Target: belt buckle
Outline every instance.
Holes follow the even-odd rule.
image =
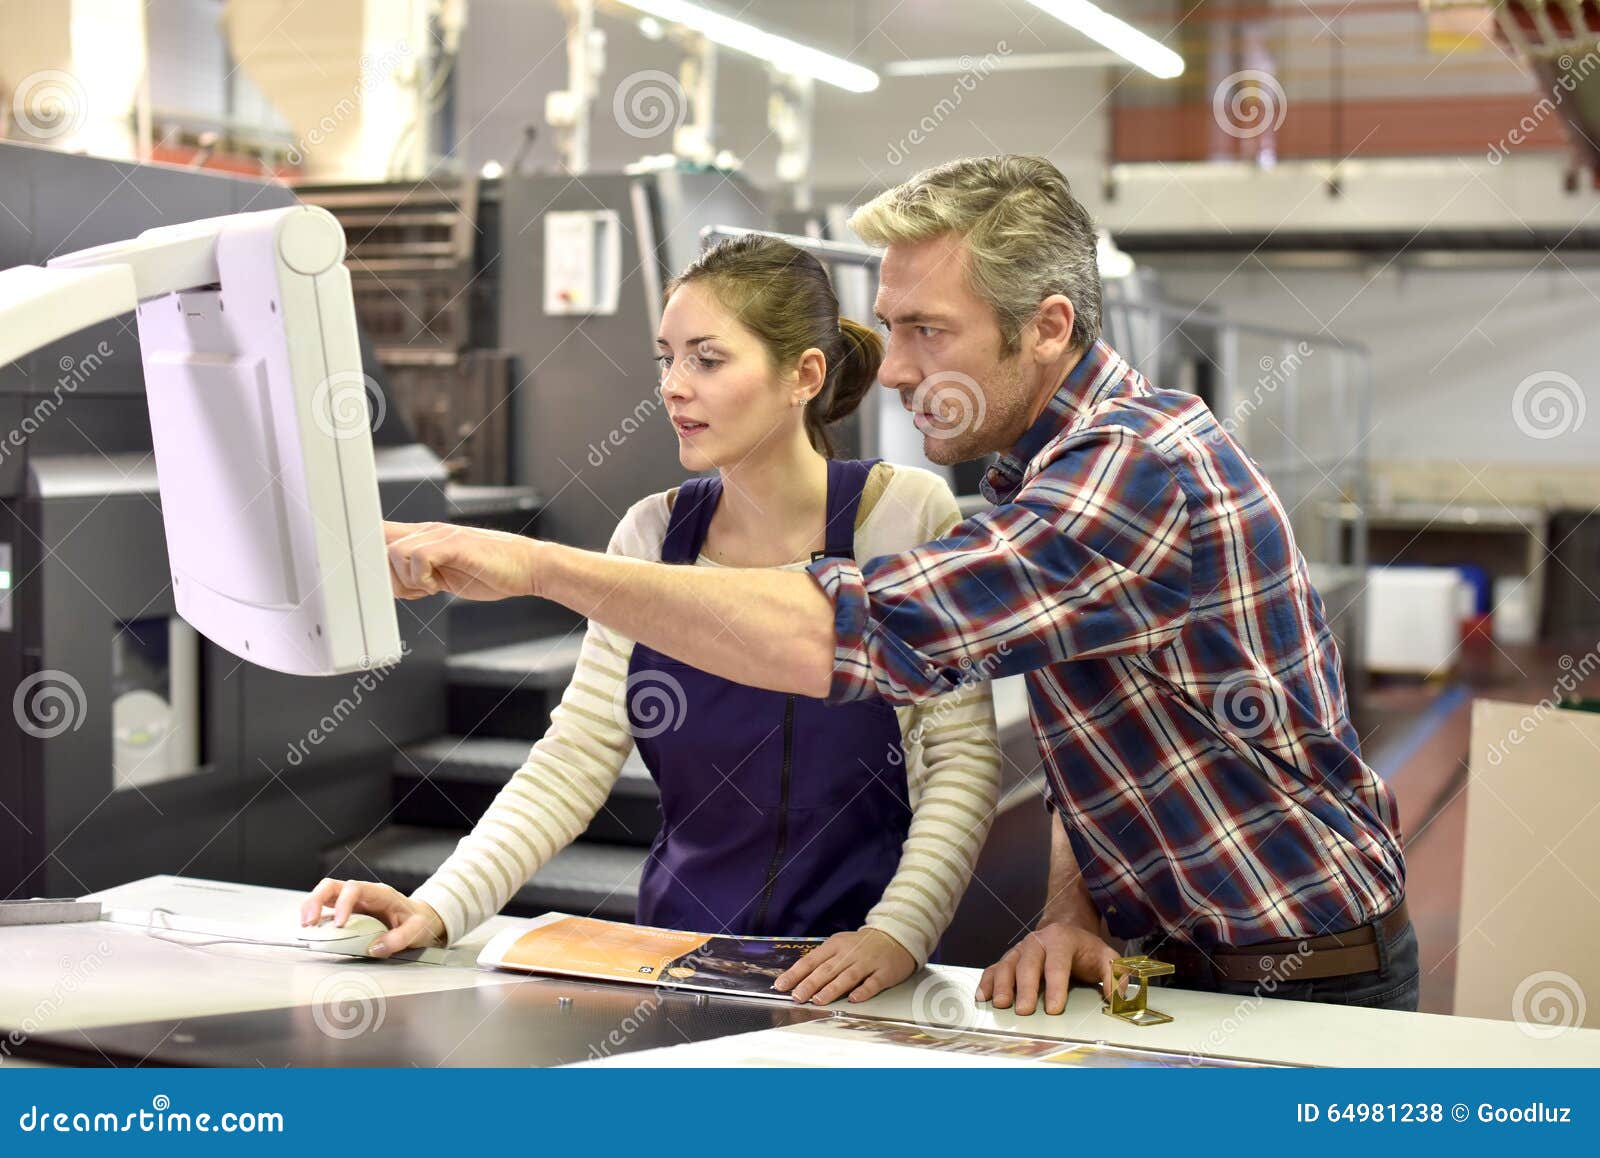
[[[1118,957],[1112,961],[1113,986],[1110,993],[1104,996],[1102,1012],[1137,1026],[1157,1025],[1173,1021],[1172,1015],[1148,1007],[1148,979],[1172,974],[1176,971],[1173,965],[1145,955]],[[1119,982],[1126,977],[1138,981],[1138,991],[1130,996],[1122,994]]]

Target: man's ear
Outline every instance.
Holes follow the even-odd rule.
[[[821,392],[826,382],[826,360],[821,350],[811,347],[802,354],[798,367],[796,380],[791,393],[792,405],[804,406]]]
[[[1072,302],[1065,295],[1053,294],[1042,300],[1028,326],[1033,332],[1033,354],[1037,363],[1048,364],[1057,361],[1071,348],[1075,314]]]

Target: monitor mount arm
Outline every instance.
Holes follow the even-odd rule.
[[[50,343],[135,309],[140,301],[217,282],[220,277],[216,255],[217,239],[229,219],[218,218],[154,231],[126,241],[112,243],[51,259],[46,266],[20,266],[0,272],[0,365],[9,364]]]
[[[221,283],[218,247],[226,242],[230,226],[242,218],[235,214],[149,230],[134,238],[51,258],[44,267],[27,265],[0,271],[0,366],[9,364],[54,341],[134,310],[140,302]],[[277,240],[284,263],[299,273],[314,275],[343,259],[344,243],[342,231],[332,216],[321,210],[291,217]]]

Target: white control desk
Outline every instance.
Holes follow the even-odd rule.
[[[545,979],[481,970],[473,963],[479,945],[514,920],[496,917],[460,943],[442,963],[363,960],[277,946],[229,943],[201,934],[151,931],[108,921],[0,928],[0,1065],[30,1061],[60,1064],[341,1065],[556,1065],[776,1027],[837,1013],[920,1024],[1294,1064],[1350,1066],[1600,1066],[1600,1031],[1575,1029],[1544,1039],[1513,1023],[1152,989],[1151,1005],[1175,1016],[1170,1024],[1138,1028],[1102,1014],[1096,992],[1074,988],[1065,1014],[1021,1016],[972,1003],[978,970],[935,966],[869,1002],[823,1009],[750,999],[659,994],[649,987]],[[294,911],[301,893],[228,885],[238,893],[240,916]],[[92,896],[116,910],[140,907],[140,883]]]

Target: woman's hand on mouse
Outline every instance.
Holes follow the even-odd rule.
[[[443,947],[447,945],[445,923],[432,906],[404,895],[392,887],[380,883],[326,878],[301,901],[300,916],[302,925],[314,925],[321,921],[324,907],[332,907],[334,925],[341,927],[356,913],[366,914],[384,922],[390,930],[374,941],[368,950],[370,956],[378,957],[417,947]]]
[[[866,1000],[903,981],[916,971],[917,963],[913,955],[888,933],[869,926],[858,931],[835,933],[779,977],[774,986],[779,992],[791,992],[796,1001],[826,1005],[847,994],[852,1003]]]
[[[493,600],[530,594],[537,541],[522,535],[437,522],[409,523],[385,521],[383,525],[394,594],[403,599],[420,598],[446,591],[468,600]]]

